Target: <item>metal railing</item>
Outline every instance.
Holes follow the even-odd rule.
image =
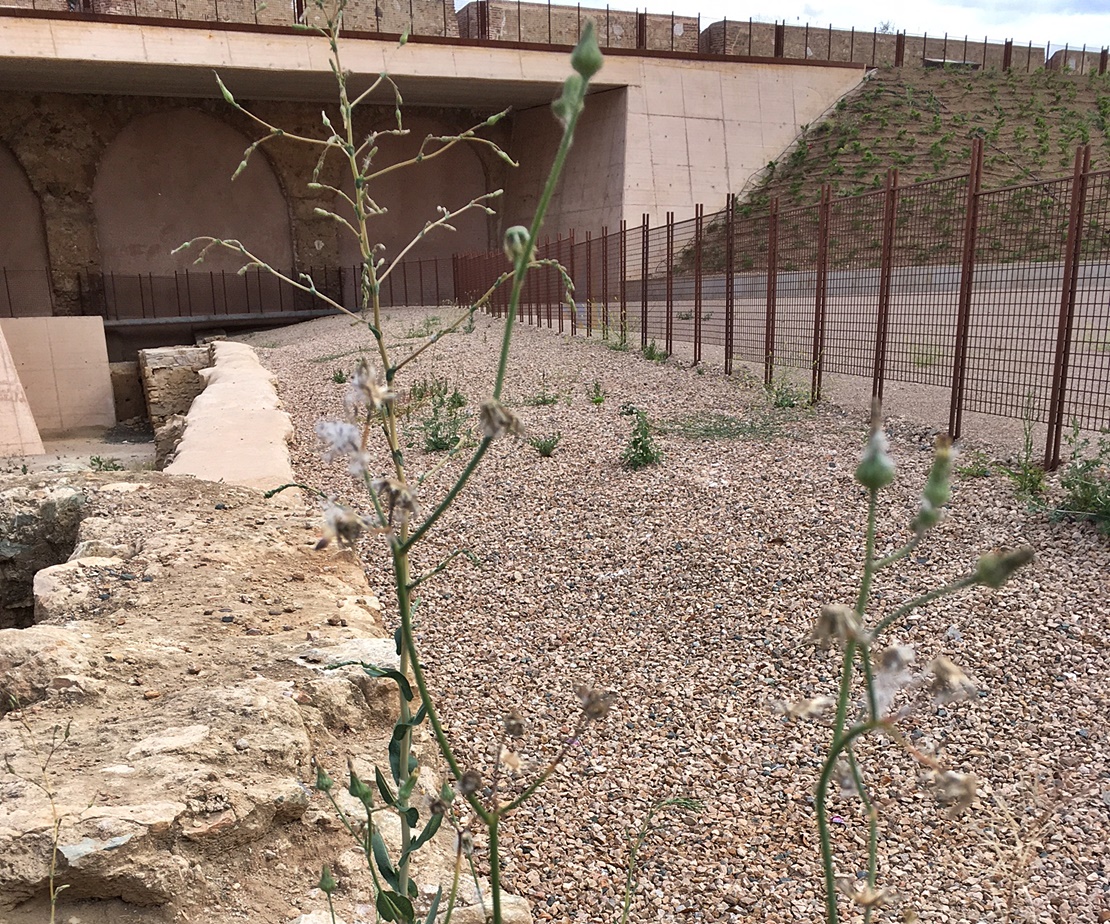
[[[1059,464],[1062,429],[1073,421],[1092,431],[1110,427],[1110,229],[1110,172],[1089,170],[1089,148],[1080,148],[1070,178],[982,191],[983,145],[975,140],[969,173],[902,188],[891,170],[882,189],[855,197],[833,198],[827,186],[815,205],[785,209],[775,199],[767,210],[751,213],[732,204],[710,216],[699,207],[693,219],[651,227],[646,214],[639,224],[546,240],[536,255],[561,261],[575,287],[567,300],[558,271],[542,268],[529,274],[519,309],[520,320],[580,335],[657,342],[670,354],[676,342],[692,344],[695,363],[707,347],[722,348],[726,374],[736,359],[761,366],[766,385],[784,368],[805,371],[815,402],[828,372],[871,378],[873,395],[880,398],[888,380],[934,386],[949,394],[949,433],[959,437],[965,410],[1030,419],[1047,425],[1046,468]],[[459,295],[472,300],[487,289],[506,267],[503,253],[457,256]],[[507,285],[495,291],[490,310],[499,315],[506,311]]]

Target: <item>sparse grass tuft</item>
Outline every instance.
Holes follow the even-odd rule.
[[[548,458],[553,455],[561,440],[562,436],[561,432],[556,433],[540,437],[534,437],[529,440],[529,445],[536,450],[539,455],[544,458]]]
[[[658,348],[655,340],[651,340],[647,345],[642,348],[641,352],[644,358],[650,361],[661,362],[665,362],[669,354],[664,350]]]
[[[605,399],[605,395],[599,383],[596,379],[587,391],[587,396],[591,403],[597,406],[603,405]]]
[[[1094,523],[1101,533],[1110,535],[1110,433],[1101,434],[1094,453],[1089,453],[1090,439],[1080,438],[1078,424],[1074,424],[1068,440],[1070,459],[1060,477],[1060,484],[1065,493],[1062,503],[1052,514],[1055,519],[1070,517]]]
[[[95,455],[90,458],[90,466],[94,472],[111,472],[124,470],[124,465],[117,459],[113,457],[109,457],[105,458],[98,455]]]
[[[963,464],[956,467],[956,473],[965,478],[984,478],[993,475],[993,469],[989,457],[981,451],[975,451],[965,455]]]
[[[332,381],[337,384],[346,384],[349,380],[348,374],[344,370],[338,369],[332,373]]]

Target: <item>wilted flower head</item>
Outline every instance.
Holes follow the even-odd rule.
[[[880,716],[888,713],[895,696],[909,683],[911,678],[908,668],[916,658],[912,647],[893,644],[877,654],[873,660],[876,667],[875,685],[876,707]]]
[[[394,525],[396,512],[400,511],[400,523],[406,523],[411,518],[418,515],[419,509],[415,497],[406,484],[395,478],[378,478],[371,482],[371,489],[380,497],[387,511],[389,524]]]
[[[831,647],[834,642],[843,643],[850,641],[864,641],[867,637],[858,614],[850,607],[839,604],[829,604],[822,607],[818,618],[810,633],[810,638],[821,647]]]
[[[344,402],[349,413],[354,414],[360,406],[365,406],[372,412],[376,413],[388,408],[394,400],[394,396],[388,385],[382,384],[377,375],[372,369],[367,359],[363,356],[357,366]]]
[[[913,530],[920,536],[938,523],[941,518],[944,505],[948,503],[951,493],[951,473],[955,455],[950,438],[943,434],[936,437],[934,461],[929,473],[920,502],[919,511],[912,524]]]
[[[367,520],[352,508],[330,502],[325,509],[323,535],[314,548],[318,550],[324,549],[333,541],[347,548],[353,548],[365,528],[369,525]]]
[[[795,702],[776,701],[771,704],[774,711],[791,719],[816,719],[828,712],[835,702],[831,697],[819,696]]]
[[[338,458],[348,458],[350,472],[356,475],[365,474],[368,464],[368,456],[362,446],[362,429],[358,425],[341,421],[322,420],[317,422],[315,429],[317,436],[325,445],[324,462],[331,462]]]
[[[894,892],[887,888],[875,888],[866,883],[844,879],[839,879],[838,884],[851,901],[864,908],[875,908],[880,907],[890,901],[894,896]]]
[[[601,720],[607,716],[610,710],[613,697],[610,693],[581,685],[575,688],[575,692],[581,701],[583,714],[588,720],[593,721]]]
[[[1002,586],[1016,570],[1028,563],[1034,558],[1034,549],[1029,546],[1023,546],[1006,552],[993,552],[983,556],[979,560],[975,576],[977,582],[996,589]]]
[[[976,686],[963,670],[945,656],[939,656],[927,664],[927,669],[933,676],[928,688],[938,703],[948,703],[967,699],[976,694]]]
[[[514,709],[504,716],[504,727],[506,735],[513,738],[522,738],[525,732],[525,721],[522,715],[518,711]]]
[[[975,774],[971,773],[962,774],[954,771],[943,771],[934,775],[933,784],[936,790],[937,799],[940,803],[949,807],[950,817],[954,817],[969,808],[974,803],[978,786],[978,780]]]
[[[524,435],[524,428],[522,423],[516,415],[495,399],[490,399],[482,403],[480,410],[480,421],[485,438],[493,440],[507,434],[520,438]]]
[[[460,777],[457,783],[457,788],[460,794],[465,796],[471,795],[479,790],[482,785],[482,779],[481,775],[478,771],[471,769],[467,769]]]

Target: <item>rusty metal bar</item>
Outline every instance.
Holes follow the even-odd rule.
[[[558,329],[560,333],[564,333],[564,317],[562,291],[559,292],[558,313]],[[562,233],[556,235],[556,243],[555,241],[556,255],[555,259],[562,264]],[[562,289],[561,279],[559,289]]]
[[[551,267],[547,267],[545,271],[545,301],[547,326],[549,330],[552,328],[552,311],[551,282],[554,271]],[[551,245],[550,236],[545,236],[544,250],[545,258],[551,259]]]
[[[898,169],[890,169],[887,174],[885,184],[884,209],[878,312],[872,378],[872,396],[882,401],[885,378],[892,277],[893,273],[895,228],[897,213]]]
[[[665,234],[666,260],[666,307],[665,330],[665,350],[669,356],[673,352],[673,333],[674,311],[673,285],[674,281],[673,265],[674,259],[674,212],[669,210],[666,214],[666,230]]]
[[[829,235],[831,212],[831,185],[823,184],[821,192],[818,219],[818,244],[815,292],[811,390],[810,403],[815,404],[820,400],[823,376],[828,279],[829,245]]]
[[[971,304],[974,284],[974,268],[978,227],[978,216],[983,164],[983,143],[981,138],[974,138],[972,145],[972,157],[967,192],[959,295],[952,378],[948,435],[955,441],[961,433],[966,377],[966,366],[970,327]]]
[[[574,231],[570,230],[568,237],[569,242],[568,273],[572,285],[572,289],[569,295],[570,311],[570,323],[572,336],[577,335],[577,293],[575,267],[575,244]]]
[[[586,275],[586,335],[588,339],[592,336],[592,241],[591,232],[587,231],[585,239]]]
[[[1073,174],[1064,270],[1061,293],[1061,302],[1052,379],[1044,467],[1048,471],[1054,470],[1060,463],[1060,445],[1064,421],[1064,411],[1071,347],[1079,264],[1083,238],[1083,225],[1088,173],[1090,165],[1090,145],[1083,145],[1076,150]]]
[[[904,66],[905,45],[905,32],[896,33],[895,48],[895,56],[894,67],[900,67]]]
[[[602,318],[603,338],[608,340],[609,330],[609,291],[608,287],[609,249],[609,238],[607,226],[602,226],[602,262],[601,266],[602,304]]]
[[[1003,52],[1003,70],[1006,71],[1010,70],[1012,65],[1013,45],[1013,40],[1006,40]]]
[[[620,341],[626,344],[628,332],[627,297],[627,220],[622,219],[620,226],[619,273],[620,309]]]
[[[702,257],[704,208],[703,204],[697,204],[695,212],[695,230],[694,297],[694,366],[698,365],[702,359]]]
[[[774,364],[777,288],[778,224],[779,200],[776,196],[771,202],[768,218],[768,250],[764,344],[764,384],[769,387],[773,381]]]
[[[641,282],[641,348],[646,348],[647,344],[648,322],[648,276],[649,256],[648,252],[649,244],[649,213],[642,213]]]
[[[724,367],[726,375],[731,375],[734,338],[734,259],[735,213],[732,194],[726,195],[726,229],[725,252],[725,304]]]

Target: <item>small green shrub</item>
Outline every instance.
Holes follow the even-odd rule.
[[[337,384],[346,384],[349,379],[348,374],[339,368],[332,373],[332,381]]]
[[[95,455],[90,458],[90,466],[94,472],[111,472],[124,470],[124,466],[118,459],[110,457],[106,458]]]
[[[1054,518],[1070,517],[1093,522],[1102,533],[1110,535],[1110,433],[1100,436],[1097,447],[1093,454],[1089,454],[1090,440],[1079,437],[1079,428],[1077,422],[1068,440],[1070,459],[1060,478],[1060,484],[1065,493],[1062,503],[1053,513]]]
[[[1045,474],[1043,469],[1034,459],[1033,436],[1033,425],[1031,409],[1027,408],[1023,423],[1023,448],[1011,466],[1000,466],[999,470],[1013,482],[1017,496],[1028,499],[1035,499],[1045,492]]]
[[[456,388],[449,396],[442,393],[432,395],[429,416],[422,421],[423,443],[425,452],[439,452],[452,450],[458,446],[461,441],[466,419],[460,410],[465,404],[465,399]]]
[[[629,344],[626,336],[622,335],[619,339],[608,344],[608,349],[617,352],[629,352]]]
[[[796,386],[783,376],[763,388],[773,407],[782,409],[795,408],[808,403],[808,394]]]
[[[982,478],[989,477],[993,472],[989,457],[980,450],[966,454],[964,463],[956,468],[956,473],[965,478]]]
[[[621,457],[622,466],[627,469],[635,471],[660,462],[662,458],[662,452],[652,437],[650,424],[645,413],[638,409],[628,406],[633,417],[633,426],[629,441]]]
[[[529,445],[536,450],[539,455],[544,458],[548,458],[553,455],[560,442],[562,437],[561,432],[529,439]]]
[[[523,399],[523,404],[530,407],[551,406],[558,403],[560,397],[558,393],[548,392],[544,386],[540,391]]]
[[[660,362],[664,362],[668,357],[668,353],[664,350],[659,349],[656,344],[655,340],[651,340],[650,343],[643,347],[641,351],[644,358],[651,361]]]
[[[605,395],[598,381],[596,379],[587,391],[587,396],[591,403],[597,406],[603,405],[605,399]]]

